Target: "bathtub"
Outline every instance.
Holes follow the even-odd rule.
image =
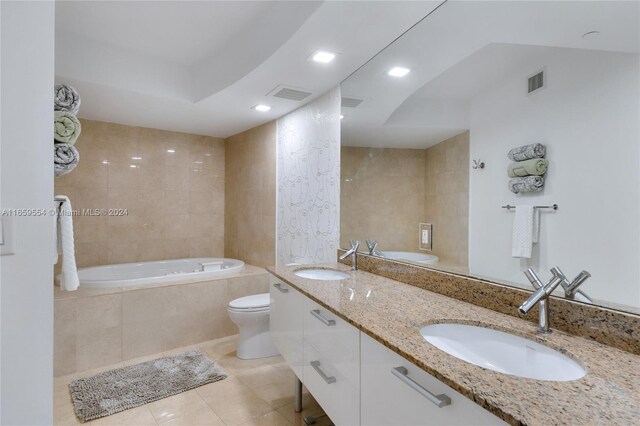
[[[108,265],[82,268],[78,270],[80,288],[106,288],[138,286],[152,284],[175,283],[205,281],[239,271],[244,266],[244,262],[235,259],[219,258],[186,258],[182,259]],[[202,270],[205,263],[205,271]]]

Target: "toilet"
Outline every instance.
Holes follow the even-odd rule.
[[[239,298],[234,300],[229,303],[228,308],[229,318],[239,327],[239,335],[237,347],[237,357],[241,359],[253,359],[274,356],[279,353],[272,342],[269,327],[270,305],[270,293],[263,293]]]

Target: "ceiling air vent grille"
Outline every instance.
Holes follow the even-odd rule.
[[[544,87],[544,73],[545,72],[541,71],[540,72],[528,78],[528,93],[531,93]]]
[[[343,107],[354,108],[358,106],[359,104],[363,102],[363,99],[345,97],[341,97],[341,106]]]
[[[311,95],[312,93],[287,87],[283,87],[278,90],[274,92],[272,96],[285,99],[297,101],[301,101]]]

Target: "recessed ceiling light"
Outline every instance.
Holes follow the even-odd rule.
[[[110,163],[106,160],[104,160],[100,163],[107,165]]]
[[[168,148],[167,153],[175,153],[175,150],[173,149],[169,149]]]
[[[142,158],[143,157],[139,157],[135,156],[137,157],[131,157],[132,160],[141,160]]]
[[[271,106],[260,104],[256,105],[252,108],[254,109],[261,112],[265,112],[270,110],[271,108]]]
[[[135,165],[131,164],[130,167],[131,168],[137,168],[137,165]]]
[[[600,35],[600,32],[598,31],[590,31],[585,33],[581,36],[584,38],[589,38],[596,37]]]
[[[320,50],[318,51],[312,55],[312,60],[316,62],[324,63],[328,63],[332,61],[335,57],[336,56],[334,53]]]
[[[345,117],[345,115],[341,114],[340,116],[340,120],[344,119]]]
[[[407,75],[410,71],[410,69],[402,67],[394,67],[388,71],[388,75],[390,76],[397,77],[403,77]]]

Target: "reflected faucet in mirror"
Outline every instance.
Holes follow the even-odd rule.
[[[373,240],[365,240],[366,243],[369,251],[369,255],[381,257],[385,257],[382,253],[377,250],[377,241]]]
[[[341,256],[338,259],[343,260],[350,256],[352,256],[352,269],[353,271],[357,270],[357,252],[359,248],[360,242],[361,241],[355,240],[357,241],[351,240],[349,242],[351,246],[351,249],[346,252]]]
[[[517,310],[524,315],[530,311],[535,305],[539,303],[539,322],[538,333],[548,333],[551,331],[549,327],[549,312],[548,307],[550,294],[556,289],[558,285],[562,285],[567,297],[574,299],[576,293],[580,292],[584,297],[590,300],[586,295],[577,289],[583,282],[591,276],[587,271],[582,271],[570,284],[566,277],[558,267],[551,268],[552,277],[546,285],[543,284],[533,269],[530,268],[525,271],[525,275],[536,290]]]

